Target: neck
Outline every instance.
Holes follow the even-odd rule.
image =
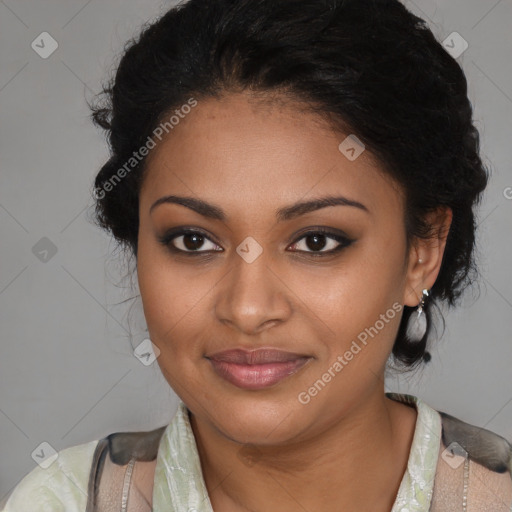
[[[349,413],[321,432],[298,443],[291,442],[283,446],[256,446],[249,449],[225,437],[211,425],[191,414],[191,425],[195,435],[206,486],[214,509],[228,512],[278,509],[284,512],[300,510],[321,510],[325,512],[344,510],[368,510],[390,512],[407,464],[416,421],[416,409],[386,398],[383,389],[378,389],[371,396],[360,401]]]

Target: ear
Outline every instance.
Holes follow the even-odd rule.
[[[431,289],[435,282],[439,273],[443,259],[447,239],[453,216],[452,210],[448,207],[441,207],[425,215],[425,220],[431,227],[432,238],[424,239],[416,237],[410,248],[408,260],[408,267],[403,302],[405,306],[416,307],[419,303],[421,299],[423,289]]]

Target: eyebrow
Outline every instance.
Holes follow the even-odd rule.
[[[326,196],[307,201],[298,202],[288,206],[281,208],[276,211],[276,216],[278,221],[284,221],[291,220],[307,213],[327,207],[338,206],[347,206],[356,208],[366,212],[370,213],[369,209],[360,202],[341,196]],[[150,214],[159,205],[168,203],[173,204],[178,204],[186,207],[205,217],[216,220],[225,221],[227,217],[224,211],[219,207],[215,205],[196,198],[169,195],[160,198],[151,205],[149,212]]]

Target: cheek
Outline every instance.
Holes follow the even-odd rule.
[[[139,286],[150,339],[160,350],[157,362],[164,377],[177,394],[184,400],[191,404],[196,402],[201,377],[197,366],[203,355],[203,350],[201,334],[204,330],[205,315],[201,310],[202,298],[209,290],[201,288],[198,283],[203,283],[203,278],[193,282],[187,272],[177,270],[165,256],[165,252],[141,243],[139,251],[138,272]]]
[[[181,347],[176,343],[170,343],[171,339],[185,346],[197,330],[199,314],[205,298],[210,288],[208,277],[181,266],[177,266],[163,249],[141,238],[139,243],[138,262],[138,279],[145,318],[153,341],[157,346],[165,346],[165,350],[177,351]]]
[[[296,282],[296,289],[302,289],[306,304],[320,321],[328,327],[332,342],[328,344],[331,354],[335,350],[337,354],[346,350],[353,340],[370,342],[375,339],[379,339],[379,349],[383,354],[391,348],[397,332],[401,316],[405,270],[403,264],[403,252],[405,248],[398,237],[392,241],[384,237],[368,235],[355,250],[348,254],[339,265],[330,269],[320,269],[301,275]]]

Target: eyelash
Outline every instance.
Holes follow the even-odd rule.
[[[176,228],[169,231],[162,236],[158,238],[159,242],[175,254],[182,254],[188,256],[196,257],[200,255],[210,255],[216,252],[223,252],[218,250],[196,251],[185,251],[174,246],[171,242],[175,239],[185,235],[194,234],[199,235],[213,243],[219,245],[201,230],[182,228]],[[346,236],[330,231],[324,228],[318,227],[304,233],[291,244],[292,246],[311,235],[320,234],[333,239],[341,245],[328,251],[291,251],[302,254],[306,254],[316,258],[319,257],[330,256],[339,252],[343,249],[351,245],[354,241]]]

